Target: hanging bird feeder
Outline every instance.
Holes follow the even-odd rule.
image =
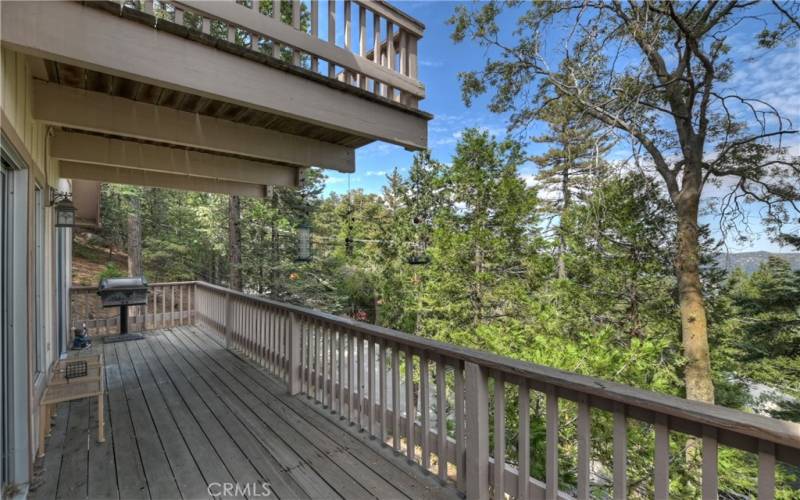
[[[311,261],[311,226],[306,222],[302,222],[297,229],[297,238],[298,244],[296,260],[298,262],[307,262]]]
[[[425,243],[421,241],[417,241],[412,247],[412,251],[407,259],[407,263],[411,265],[425,265],[430,263],[430,257],[427,253],[427,247]]]

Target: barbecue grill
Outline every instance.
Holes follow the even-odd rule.
[[[114,338],[107,338],[106,341],[111,341],[134,340],[142,338],[140,335],[128,334],[128,306],[133,305],[147,305],[148,285],[145,277],[128,277],[126,278],[105,278],[101,281],[97,292],[101,299],[103,307],[120,307],[120,335]]]

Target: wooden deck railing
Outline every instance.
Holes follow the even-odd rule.
[[[193,323],[193,292],[194,286],[192,282],[150,283],[147,305],[129,306],[128,326],[130,331],[138,331]],[[90,335],[94,336],[118,333],[119,307],[103,308],[96,286],[72,286],[70,290],[70,324],[73,329],[85,324]]]
[[[677,435],[694,436],[702,458],[699,472],[703,498],[718,498],[718,447],[728,447],[749,453],[757,467],[757,491],[759,500],[774,498],[777,462],[800,467],[800,425],[722,407],[695,402],[427,339],[294,305],[272,301],[201,282],[153,284],[154,307],[146,309],[147,325],[156,328],[194,321],[219,334],[229,348],[254,361],[285,382],[291,394],[304,394],[339,416],[445,481],[450,480],[469,498],[503,498],[501,492],[514,498],[589,498],[598,476],[591,473],[594,447],[605,446],[608,438],[612,459],[608,480],[615,499],[628,497],[628,432],[649,435],[653,446],[649,467],[655,498],[668,498],[671,462],[686,458],[670,454],[670,441]],[[538,438],[530,435],[533,402],[543,402],[544,440],[544,476],[535,478],[525,471],[531,471],[531,443]],[[566,492],[559,490],[560,464],[567,449],[577,482]],[[576,416],[573,444],[559,443],[559,430],[567,405]],[[182,290],[187,301],[178,300],[177,317],[173,291]],[[85,295],[84,286],[72,297]]]
[[[197,283],[197,320],[212,327],[225,337],[230,346],[284,378],[291,393],[307,395],[383,442],[444,480],[451,476],[468,498],[503,498],[502,492],[516,498],[555,498],[569,496],[559,489],[559,407],[572,404],[577,412],[575,457],[577,486],[570,494],[589,499],[593,412],[605,413],[611,421],[613,458],[612,485],[614,498],[627,498],[628,428],[635,422],[646,425],[654,441],[652,482],[655,498],[668,498],[671,460],[669,440],[676,432],[695,437],[702,450],[701,478],[703,498],[718,498],[718,446],[725,446],[752,453],[758,469],[758,499],[774,498],[776,462],[800,466],[800,425],[712,405],[687,400],[447,344],[297,306],[270,301],[204,283]],[[535,396],[545,403],[545,471],[543,481],[519,472],[530,470],[530,403]],[[507,464],[506,432],[517,428],[517,464]],[[516,415],[505,415],[507,397],[517,397]]]
[[[424,86],[418,79],[418,41],[423,36],[424,25],[387,3],[377,0],[327,1],[327,15],[321,15],[318,1],[282,0],[291,2],[291,23],[285,23],[280,14],[281,0],[263,3],[257,0],[187,0],[177,1],[129,0],[121,2],[122,8],[136,10],[155,16],[155,27],[180,34],[184,31],[214,38],[238,46],[238,50],[267,54],[314,73],[343,82],[381,97],[415,108],[425,96]],[[320,37],[321,27],[327,27],[326,39]]]

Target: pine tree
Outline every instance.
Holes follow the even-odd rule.
[[[565,254],[567,250],[568,230],[564,221],[565,212],[569,211],[575,198],[579,202],[589,194],[597,180],[609,169],[603,158],[612,145],[600,123],[580,111],[570,99],[561,97],[563,99],[551,99],[538,113],[538,118],[548,124],[548,131],[534,138],[534,142],[551,144],[549,148],[541,155],[534,156],[533,160],[539,167],[536,178],[543,200],[547,200],[544,207],[558,219],[556,232],[557,244],[557,277],[564,280],[567,276]],[[550,94],[559,92],[546,82],[539,91]]]

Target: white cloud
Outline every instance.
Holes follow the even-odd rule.
[[[420,59],[418,64],[421,66],[426,67],[441,67],[443,66],[443,62],[430,60]]]

